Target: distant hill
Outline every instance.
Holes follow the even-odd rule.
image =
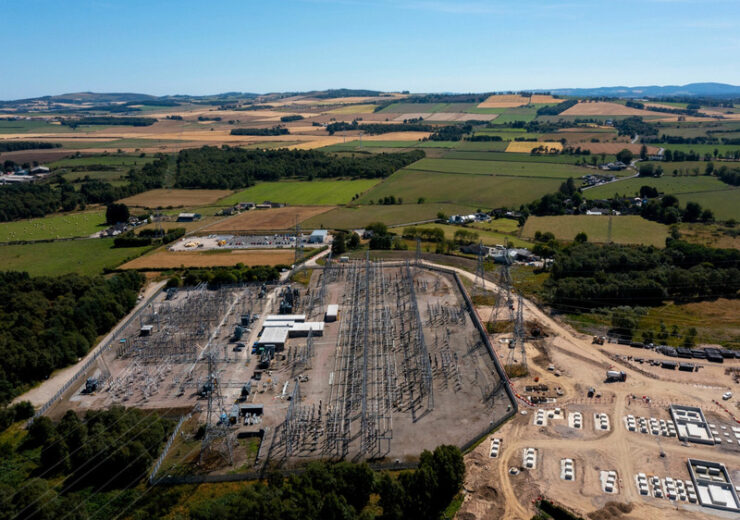
[[[720,83],[706,82],[708,83],[693,83],[681,86],[643,86],[631,87],[623,86],[588,88],[577,88],[555,89],[548,90],[553,94],[584,97],[650,97],[683,96],[713,97],[718,96],[740,96],[740,86]]]

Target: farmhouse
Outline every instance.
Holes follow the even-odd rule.
[[[176,221],[179,222],[194,222],[200,220],[201,216],[200,214],[196,213],[180,213]]]
[[[47,175],[50,173],[50,169],[48,167],[42,166],[36,166],[30,170],[31,175]]]

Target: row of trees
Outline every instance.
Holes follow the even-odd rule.
[[[74,119],[62,119],[61,123],[75,129],[78,125],[108,125],[133,126],[137,127],[150,126],[157,122],[157,119],[148,117],[125,117],[103,116],[90,116],[86,117],[81,117]]]
[[[246,266],[241,262],[232,267],[219,267],[195,269],[189,269],[173,275],[168,279],[167,287],[196,286],[202,283],[208,284],[209,288],[216,288],[222,285],[241,283],[267,282],[279,279],[280,269],[288,267],[284,265],[268,266]]]
[[[60,148],[62,145],[58,143],[26,141],[0,141],[0,153],[35,149],[45,149]]]
[[[259,136],[273,136],[286,135],[290,134],[288,128],[279,125],[268,128],[240,128],[232,129],[230,133],[232,135]]]
[[[558,115],[570,108],[574,106],[578,103],[578,99],[569,99],[558,104],[554,105],[543,106],[537,110],[537,116],[546,115]]]
[[[397,170],[424,157],[424,152],[419,150],[402,153],[363,154],[356,156],[337,156],[313,150],[250,150],[225,146],[220,148],[208,147],[197,149],[183,150],[178,154],[175,186],[182,188],[211,188],[230,189],[248,187],[258,181],[273,181],[288,177],[329,178],[343,177],[362,178],[379,178],[388,176]]]
[[[107,332],[135,305],[138,292],[145,278],[136,272],[125,272],[109,278],[94,277],[71,274],[58,277],[31,277],[26,273],[3,271],[0,275],[0,320],[4,325],[0,330],[0,403],[7,402],[26,386],[49,376],[53,370],[66,366],[86,354],[99,336]]]
[[[152,245],[167,244],[172,242],[184,236],[186,231],[185,228],[175,228],[166,230],[160,237],[155,229],[145,229],[140,231],[138,235],[131,231],[117,236],[114,240],[114,247],[120,248],[123,247],[139,247]]]
[[[337,132],[348,131],[361,131],[367,134],[374,135],[396,132],[418,131],[423,132],[432,132],[435,128],[430,125],[417,122],[391,123],[387,124],[379,123],[364,123],[360,124],[357,119],[350,123],[344,122],[337,122],[328,124],[326,128],[329,134],[332,135]]]

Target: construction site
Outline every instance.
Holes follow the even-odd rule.
[[[487,277],[467,275],[474,282],[472,290],[488,294],[476,309],[490,332],[491,342],[508,375],[519,405],[516,415],[466,456],[466,496],[457,518],[468,520],[493,518],[528,519],[536,512],[533,505],[540,497],[557,504],[578,517],[595,519],[638,518],[737,518],[740,513],[740,423],[735,392],[740,362],[734,355],[695,359],[690,365],[667,360],[660,349],[649,349],[641,344],[622,344],[581,334],[558,321],[513,291],[506,264]]]
[[[456,273],[411,262],[332,261],[330,256],[323,267],[316,266],[303,273],[304,283],[290,282],[209,289],[205,286],[161,292],[111,340],[87,371],[47,413],[56,417],[68,410],[104,409],[117,404],[144,409],[181,419],[153,473],[153,477],[257,472],[266,467],[291,468],[313,459],[366,460],[398,467],[414,464],[422,450],[446,444],[468,447],[517,411],[514,399],[484,329]]]

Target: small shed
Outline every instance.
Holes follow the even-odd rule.
[[[325,322],[335,322],[338,317],[338,304],[329,304],[327,308],[325,315]]]

